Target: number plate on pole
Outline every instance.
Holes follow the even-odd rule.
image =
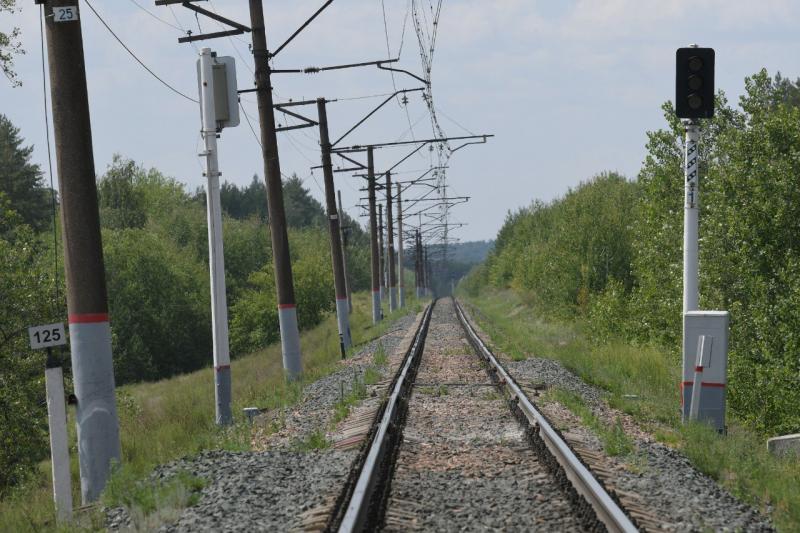
[[[62,7],[54,7],[53,10],[54,22],[70,22],[79,20],[78,10],[77,6],[64,6]]]
[[[54,323],[56,324],[43,325],[30,327],[28,330],[31,349],[40,349],[67,344],[63,323]]]

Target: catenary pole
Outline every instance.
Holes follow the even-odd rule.
[[[422,250],[423,256],[422,263],[424,267],[423,271],[425,275],[425,296],[431,296],[431,264],[428,258],[428,248],[426,245]]]
[[[386,253],[384,235],[383,210],[383,204],[378,204],[378,221],[379,249],[380,257],[379,261],[380,277],[380,296],[382,302],[386,297]]]
[[[699,305],[699,270],[698,247],[699,191],[699,152],[698,148],[699,132],[699,121],[691,119],[684,120],[685,130],[685,189],[684,218],[684,267],[683,290],[683,312],[697,310]]]
[[[320,137],[321,155],[324,178],[324,185],[331,246],[331,254],[334,278],[337,320],[340,339],[341,357],[345,358],[346,352],[352,345],[349,318],[349,314],[340,227],[340,221],[336,203],[333,173],[326,107],[326,102],[324,98],[318,98],[317,103]]]
[[[283,362],[284,369],[289,379],[296,379],[302,371],[299,331],[286,225],[274,113],[272,92],[262,0],[249,0],[252,35],[252,47],[255,65],[255,80],[261,135],[262,154],[264,161],[272,249],[278,305],[279,322]]]
[[[343,224],[344,220],[343,218],[344,211],[342,206],[341,191],[337,189],[338,205],[338,211],[340,219],[339,229],[340,233],[340,238],[342,245],[342,261],[347,295],[348,303],[348,312],[351,313],[353,309],[352,304],[352,298],[351,285],[347,267],[347,254],[346,256],[347,241],[344,234]]]
[[[367,152],[368,166],[368,191],[370,238],[371,262],[371,279],[373,323],[378,323],[381,319],[380,276],[379,241],[378,243],[376,212],[376,201],[373,150],[373,148],[369,146]]]
[[[45,14],[51,89],[52,110],[60,193],[69,328],[74,391],[77,401],[76,419],[82,502],[87,504],[98,499],[108,479],[112,463],[120,459],[119,427],[116,407],[111,338],[100,228],[82,33],[78,3],[73,0],[51,0],[45,4]],[[65,21],[63,13],[56,21],[53,9],[71,7],[74,16]]]
[[[405,307],[405,300],[404,289],[405,285],[404,280],[404,267],[403,263],[404,247],[403,220],[402,201],[401,197],[402,191],[401,183],[397,183],[397,208],[398,230],[398,259],[397,263],[398,279],[398,291],[399,299],[398,303],[400,308]]]
[[[201,132],[205,145],[205,150],[201,155],[205,161],[205,176],[207,180],[207,213],[212,322],[212,334],[216,408],[215,417],[217,425],[228,425],[232,422],[231,405],[231,376],[225,276],[220,191],[217,140],[217,125],[214,90],[213,59],[210,48],[203,48],[200,53],[200,95],[202,126]]]
[[[395,263],[395,259],[392,202],[392,190],[391,173],[387,172],[385,178],[386,200],[387,238],[387,254],[386,258],[387,264],[387,279],[389,298],[389,308],[391,313],[397,309],[397,285]]]
[[[415,230],[415,282],[416,296],[419,300],[422,296],[422,292],[421,288],[422,282],[421,276],[420,241],[420,235],[419,230]]]

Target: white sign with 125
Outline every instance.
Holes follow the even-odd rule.
[[[41,349],[67,344],[63,323],[54,323],[54,324],[35,326],[28,328],[31,349]]]

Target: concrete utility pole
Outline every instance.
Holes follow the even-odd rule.
[[[423,278],[425,281],[425,296],[431,296],[431,265],[428,259],[428,247],[426,246],[422,248],[422,270]]]
[[[376,217],[376,204],[375,183],[373,153],[373,148],[369,146],[367,150],[368,168],[368,191],[369,213],[370,237],[371,261],[371,276],[372,298],[373,324],[378,323],[382,317],[380,291],[380,267],[378,233]]]
[[[420,234],[419,230],[415,230],[415,282],[416,296],[418,300],[422,297],[422,293],[421,286],[422,288],[421,267],[421,257]]]
[[[337,190],[338,202],[339,224],[340,238],[342,245],[342,261],[345,281],[348,304],[348,312],[352,313],[352,297],[351,286],[347,266],[346,249],[347,245],[347,241],[344,234],[343,221],[344,221],[343,217],[344,211],[342,206],[341,191]]]
[[[331,157],[331,146],[329,138],[325,98],[318,98],[317,102],[320,136],[321,155],[323,171],[327,214],[328,216],[335,290],[337,321],[340,339],[341,355],[344,360],[347,351],[352,345],[349,318],[349,314],[341,237],[340,222],[335,199],[333,171]]]
[[[380,290],[381,302],[386,298],[386,288],[387,284],[386,275],[386,253],[384,237],[383,210],[383,204],[378,204],[379,245],[380,255]]]
[[[302,372],[300,341],[288,240],[282,191],[281,175],[275,126],[273,102],[263,10],[262,0],[249,0],[252,35],[252,47],[255,65],[255,82],[260,122],[262,153],[264,161],[269,216],[281,338],[283,365],[289,379],[296,379]]]
[[[98,207],[82,34],[78,3],[73,0],[51,0],[45,3],[45,14],[53,116],[61,206],[67,299],[74,392],[77,399],[76,417],[82,500],[84,505],[97,500],[108,479],[112,462],[121,458],[118,420],[116,408],[111,339]]]
[[[399,278],[398,290],[399,296],[399,307],[401,308],[405,307],[404,285],[404,274],[403,255],[404,247],[402,199],[401,200],[402,189],[401,184],[397,182],[397,207],[398,229],[398,256],[397,267]]]
[[[684,265],[683,288],[683,312],[698,310],[699,306],[699,276],[698,231],[699,209],[699,153],[698,144],[700,129],[698,120],[688,119],[684,121],[686,135],[685,140],[685,192],[684,215]]]
[[[392,205],[392,192],[391,173],[387,171],[385,180],[386,196],[387,222],[387,262],[389,294],[389,308],[391,313],[397,309],[397,284],[395,262]]]
[[[207,179],[207,210],[212,321],[213,356],[215,375],[216,422],[219,426],[232,424],[231,403],[231,377],[225,276],[219,176],[217,141],[217,128],[212,53],[210,48],[202,48],[200,55],[200,97],[202,124],[202,134],[206,148],[200,156],[205,158],[205,175]]]

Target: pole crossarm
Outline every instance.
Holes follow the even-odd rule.
[[[188,9],[234,29],[209,33],[193,35],[191,31],[187,31],[187,36],[178,38],[178,43],[185,43],[236,35],[251,32],[251,28],[222,16],[216,13],[197,6],[193,3],[201,0],[155,0],[155,6],[167,6],[179,4]]]
[[[291,69],[271,69],[270,72],[276,74],[315,74],[315,73],[352,68],[367,66],[377,66],[378,64],[398,62],[399,58],[398,59],[380,60],[336,65],[324,67],[316,67],[312,66],[303,68]]]
[[[304,128],[316,126],[320,123],[294,112],[285,109],[285,107],[296,105],[304,105],[301,103],[294,103],[290,102],[285,104],[274,104],[274,109],[286,115],[292,116],[304,122],[302,125],[282,126],[276,128],[276,131],[284,131]]]
[[[465,140],[483,138],[490,138],[495,136],[492,134],[488,134],[484,135],[479,135],[437,138],[406,141],[399,141],[382,143],[359,145],[354,145],[349,147],[339,148],[334,148],[334,153],[341,153],[360,152],[365,151],[368,147],[372,147],[374,149],[388,147],[410,145],[420,143],[425,144],[446,142],[456,140]]]
[[[466,142],[453,149],[449,150],[451,155],[457,151],[467,146],[472,145],[480,144],[484,144],[488,141],[485,137],[481,140],[477,141]]]
[[[305,29],[315,19],[334,1],[332,0],[328,0],[308,19],[282,44],[273,52],[269,54],[269,58],[273,58],[281,51]]]
[[[332,147],[334,147],[357,128],[361,125],[380,109],[399,94],[403,94],[411,92],[424,91],[424,88],[418,88],[414,89],[405,89],[396,91],[377,106],[335,141],[332,143]]]
[[[402,73],[406,74],[425,84],[426,88],[430,86],[430,82],[406,70],[393,68],[389,67],[383,67],[382,63],[377,65],[378,69],[384,70]]]
[[[357,161],[342,154],[337,154],[338,156],[347,161],[355,165],[359,168],[363,170],[367,170],[369,168],[365,165],[364,165]],[[365,174],[361,176],[363,177],[367,177],[369,176]]]

